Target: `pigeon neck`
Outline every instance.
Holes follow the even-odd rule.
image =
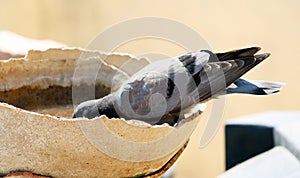
[[[114,95],[112,94],[110,94],[106,96],[102,98],[101,98],[97,105],[99,113],[101,114],[99,115],[105,115],[110,118],[117,118],[119,117],[115,109],[114,104]]]

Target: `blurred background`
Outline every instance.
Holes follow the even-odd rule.
[[[156,0],[148,1],[133,0],[127,1],[121,1],[113,0],[109,1],[95,0],[85,1],[75,0],[71,1],[51,0],[0,0],[0,30],[9,30],[24,36],[37,39],[51,39],[75,47],[86,47],[95,36],[114,24],[133,18],[148,16],[162,17],[172,19],[189,26],[200,34],[209,44],[214,51],[222,51],[251,46],[261,46],[263,52],[271,52],[271,57],[246,75],[247,78],[285,82],[286,86],[280,93],[269,96],[253,96],[237,95],[227,96],[224,115],[224,122],[228,119],[271,110],[300,110],[300,97],[299,93],[300,83],[298,71],[300,71],[300,55],[299,51],[300,31],[300,2],[296,0],[276,1],[267,0],[263,1],[254,0],[250,1],[231,0],[223,1],[195,1],[190,0],[179,3],[171,0],[161,1]],[[196,178],[202,177],[207,178],[215,177],[225,170],[224,128],[222,126],[211,142],[205,148],[199,148],[200,137],[207,121],[204,116],[191,138],[189,145],[176,164],[176,178],[181,178],[185,177]],[[178,55],[185,51],[174,44],[152,40],[137,40],[119,47],[116,51],[130,53],[137,55],[152,52],[166,54],[171,56]]]

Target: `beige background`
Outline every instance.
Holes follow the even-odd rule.
[[[238,0],[200,1],[187,1],[177,2],[169,0],[163,1],[154,0],[150,1],[139,0],[119,1],[114,0],[108,1],[99,1],[95,0],[85,1],[75,0],[71,1],[53,0],[0,0],[0,30],[10,30],[31,38],[56,40],[71,46],[86,47],[97,34],[114,24],[132,18],[146,16],[166,17],[180,22],[192,28],[204,37],[215,51],[221,51],[255,45],[263,47],[263,51],[271,52],[272,56],[257,68],[246,75],[249,79],[256,79],[280,81],[287,84],[281,93],[267,97],[255,96],[233,95],[226,98],[226,110],[224,114],[224,120],[249,114],[272,110],[299,110],[299,87],[300,55],[299,51],[300,31],[300,4],[298,0],[275,1],[270,0],[260,1],[256,0],[242,1]],[[201,177],[208,178],[216,176],[224,171],[224,131],[223,126],[209,145],[202,149],[198,148],[201,133],[207,120],[203,119],[195,132],[187,149],[178,161],[176,171],[176,178],[182,178],[186,177],[195,178]],[[128,52],[138,55],[150,52],[161,53],[171,55],[177,55],[184,51],[176,46],[164,42],[152,40],[140,40],[121,46],[117,51]]]

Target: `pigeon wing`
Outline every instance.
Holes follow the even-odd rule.
[[[155,123],[164,115],[172,110],[178,103],[180,101],[178,97],[173,97],[170,99],[172,95],[178,94],[178,92],[174,92],[175,88],[174,84],[170,80],[168,75],[154,71],[149,72],[144,74],[135,80],[126,84],[120,89],[119,93],[119,97],[117,105],[121,116],[126,118],[143,120],[149,123]]]
[[[215,57],[217,57],[217,61],[224,61],[229,60],[236,59],[244,57],[254,56],[261,48],[259,47],[250,47],[248,48],[238,49],[222,53],[215,53]],[[209,62],[217,62],[213,60],[213,58],[212,57]]]
[[[239,59],[235,59],[224,61],[216,62],[212,62],[205,65],[203,70],[199,74],[199,82],[198,87],[196,91],[192,94],[197,97],[194,99],[199,102],[204,101],[217,94],[223,94],[219,92],[224,92],[227,87],[251,69],[257,65],[270,55],[266,53],[264,54],[257,55],[250,57],[240,57]]]

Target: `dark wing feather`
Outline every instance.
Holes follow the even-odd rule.
[[[191,54],[192,53],[189,53],[185,54],[181,56],[178,57],[179,60],[187,70],[189,73],[194,74],[194,72],[198,72],[200,71],[195,71],[195,66],[194,66],[196,58],[197,57]]]
[[[238,79],[244,74],[261,62],[270,55],[266,53],[266,54],[257,55],[250,57],[242,57],[239,59],[230,60],[218,62],[209,63],[205,66],[204,70],[199,73],[200,78],[200,82],[198,86],[198,90],[194,94],[196,101],[204,101],[217,94],[220,94],[221,91],[225,92],[225,89],[231,84]],[[226,62],[231,64],[230,69],[226,64],[225,66]]]
[[[198,51],[190,52],[186,54],[179,56],[178,59],[185,68],[189,73],[190,75],[194,75],[200,71],[201,71],[203,67],[208,61],[210,57],[211,53],[212,52],[202,50],[200,51]]]
[[[252,56],[258,52],[261,48],[259,47],[248,47],[250,48],[246,48],[234,50],[227,52],[221,53],[217,53],[215,54],[218,59],[218,61],[224,61],[228,60],[237,59],[243,57],[247,57]]]

